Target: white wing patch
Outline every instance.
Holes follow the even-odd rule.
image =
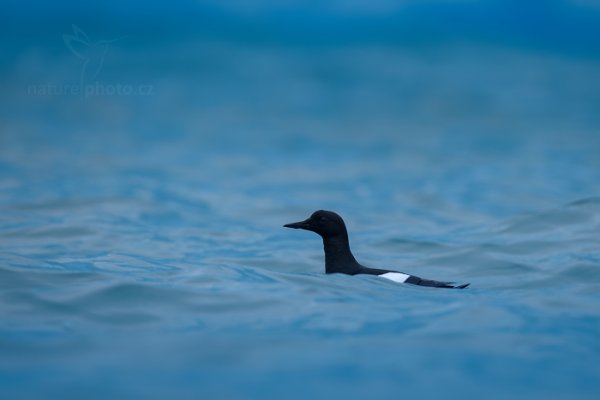
[[[400,283],[404,283],[410,276],[411,275],[401,273],[393,272],[389,272],[378,276]]]

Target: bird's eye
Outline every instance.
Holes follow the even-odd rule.
[[[322,222],[328,221],[327,220],[327,218],[323,216],[318,219]]]

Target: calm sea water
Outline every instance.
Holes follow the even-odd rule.
[[[0,395],[5,399],[195,398],[214,399],[286,398],[428,398],[593,399],[600,393],[600,117],[600,64],[593,60],[500,47],[456,46],[405,49],[371,45],[296,47],[230,44],[210,41],[139,45],[126,38],[111,44],[98,74],[83,70],[82,62],[64,47],[32,47],[2,67],[3,106],[0,145]],[[457,291],[413,287],[366,276],[325,275],[321,241],[315,234],[284,229],[281,225],[304,218],[317,209],[335,210],[345,217],[356,257],[366,265],[396,269],[428,278],[472,283],[470,289]],[[120,84],[133,92],[117,92]],[[72,92],[79,85],[90,91]]]

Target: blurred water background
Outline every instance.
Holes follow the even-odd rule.
[[[38,2],[8,0],[0,6],[0,366],[0,396],[4,399],[93,399],[120,398],[239,399],[376,398],[597,399],[600,390],[600,6],[596,1],[490,1],[250,2],[184,1],[133,3]],[[366,265],[396,269],[428,278],[472,283],[468,290],[456,291],[412,287],[365,276],[325,275],[320,239],[312,233],[282,229],[282,224],[303,219],[316,209],[333,209],[345,217],[356,257]]]

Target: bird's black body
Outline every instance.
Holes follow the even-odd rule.
[[[323,241],[325,256],[325,269],[326,273],[342,273],[351,275],[364,274],[376,275],[399,282],[409,283],[416,285],[440,288],[466,288],[469,284],[458,285],[456,286],[449,282],[444,282],[424,279],[414,276],[391,270],[369,268],[362,265],[355,259],[350,249],[348,235],[344,221],[338,214],[330,211],[319,210],[313,213],[310,218],[303,221],[284,225],[284,227],[313,231],[321,236]]]

